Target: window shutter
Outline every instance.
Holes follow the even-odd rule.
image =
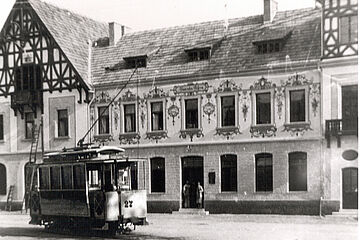
[[[54,137],[57,138],[58,136],[58,125],[57,120],[54,120]]]

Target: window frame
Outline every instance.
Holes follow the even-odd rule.
[[[162,132],[167,130],[166,123],[166,103],[165,99],[151,99],[147,100],[148,118],[148,132]],[[152,127],[153,122],[152,115],[152,104],[155,103],[162,103],[162,109],[163,125],[163,129],[161,130],[153,130]]]
[[[310,111],[309,104],[309,86],[297,86],[295,87],[287,87],[285,90],[285,95],[286,113],[285,118],[286,118],[285,122],[290,125],[293,124],[297,124],[302,123],[300,124],[306,123],[310,123],[309,116],[310,116],[309,111]],[[305,114],[305,120],[303,121],[297,121],[291,122],[291,109],[290,92],[295,91],[299,91],[302,90],[305,92],[305,110],[304,108]]]
[[[238,158],[236,154],[228,153],[230,154],[224,154],[220,156],[220,189],[221,193],[237,193],[238,191],[238,185],[239,187],[238,180]],[[234,190],[223,190],[224,177],[223,176],[223,162],[228,159],[225,159],[223,158],[228,156],[233,157],[235,157],[235,159],[229,159],[230,160],[235,160],[235,173],[236,177],[235,188]],[[228,177],[230,177],[229,175]],[[231,182],[231,179],[230,180]]]
[[[308,157],[307,158],[308,154],[305,152],[300,151],[296,151],[294,152],[289,152],[288,155],[288,192],[307,192],[308,190]],[[295,156],[297,154],[301,154],[305,156],[305,162],[306,174],[305,190],[301,189],[302,190],[290,190],[291,186],[290,185],[290,177],[291,179],[290,172],[290,162],[294,160],[291,159],[292,154],[293,155]],[[300,159],[303,160],[304,160],[304,159]]]
[[[265,152],[263,153],[258,153],[254,155],[255,176],[254,183],[255,181],[255,185],[254,187],[255,193],[273,193],[274,189],[274,167],[273,154]],[[257,172],[258,174],[257,162],[259,158],[264,158],[263,155],[267,156],[271,156],[271,171],[272,177],[271,190],[258,190],[258,185],[257,176],[258,178]],[[265,188],[267,187],[266,185]],[[266,179],[266,176],[265,177]]]
[[[275,123],[275,117],[274,108],[275,110],[274,103],[274,89],[262,89],[260,90],[254,90],[251,92],[252,96],[252,122],[253,126],[273,126]],[[265,93],[270,93],[270,118],[271,122],[270,123],[262,124],[257,124],[257,106],[256,95],[258,94],[262,94]]]
[[[107,133],[100,133],[100,121],[101,119],[99,118],[101,113],[99,110],[99,108],[105,108],[109,105],[99,104],[101,105],[96,105],[96,118],[100,119],[98,120],[96,129],[97,135],[111,135],[112,133],[112,115],[111,106],[109,106],[107,110],[108,110],[109,114],[108,116],[109,132]]]
[[[152,157],[149,162],[150,164],[149,168],[150,170],[150,193],[155,194],[165,194],[166,192],[166,162],[164,157]],[[154,177],[153,170],[153,161],[156,160],[161,160],[163,165],[163,174],[164,174],[163,178],[163,182],[161,187],[163,188],[163,191],[154,191],[153,186],[154,179],[152,178]]]
[[[229,93],[224,93],[218,94],[217,99],[217,105],[221,107],[218,107],[218,116],[217,121],[218,119],[218,124],[217,124],[219,128],[238,127],[239,125],[239,113],[238,94],[237,94],[233,92],[227,92]],[[234,125],[224,126],[223,127],[222,116],[223,111],[222,100],[223,97],[230,97],[228,96],[233,96],[235,105],[234,106],[234,117],[235,121]]]
[[[187,96],[181,98],[182,108],[182,115],[181,119],[182,121],[182,125],[181,123],[182,130],[190,130],[201,129],[202,127],[202,122],[201,113],[202,115],[201,106],[201,97],[199,96]],[[198,103],[197,107],[198,111],[198,124],[197,128],[186,128],[186,107],[185,105],[187,100],[194,100],[192,99],[197,99],[197,103]]]
[[[206,61],[210,60],[211,56],[211,48],[200,48],[198,49],[191,49],[185,50],[187,53],[188,61],[191,62],[195,62]]]
[[[36,130],[35,127],[35,114],[32,112],[25,112],[24,116],[25,130],[25,139],[28,140],[32,140],[34,137],[34,131]],[[32,125],[31,136],[27,135],[29,134],[28,131],[27,125],[28,123],[32,123]],[[33,119],[32,121],[28,121],[27,117],[28,115],[29,114],[33,114]]]
[[[5,141],[5,137],[4,126],[4,114],[2,113],[0,113],[0,142],[1,142]]]
[[[355,27],[353,28],[351,27],[354,25],[351,19],[352,19],[352,17],[358,18],[358,16],[354,14],[349,14],[351,15],[347,15],[338,17],[338,29],[339,43],[343,45],[344,44],[351,44],[358,43],[358,32],[351,33],[354,28],[358,31],[358,24],[357,22],[356,28]],[[348,23],[348,29],[344,29],[348,31],[348,37],[347,41],[343,40],[342,37],[344,35],[340,34],[342,33],[342,29],[341,22],[342,19],[347,19]],[[355,35],[357,39],[356,41],[353,41],[352,38],[353,35]]]
[[[121,104],[121,124],[121,132],[125,134],[138,133],[139,131],[138,114],[138,109],[137,102],[133,101],[129,102],[125,102]],[[126,121],[125,116],[126,118],[125,111],[125,106],[129,106],[127,105],[134,105],[134,118],[135,124],[134,122],[135,131],[127,132],[125,128]]]
[[[58,138],[69,138],[70,136],[70,113],[69,108],[60,108],[62,109],[58,108],[60,109],[56,109],[57,119],[56,121],[57,125],[55,126],[56,130],[56,132],[55,137]],[[61,136],[59,135],[60,131],[59,130],[60,124],[59,111],[65,111],[66,109],[67,117],[67,135]]]

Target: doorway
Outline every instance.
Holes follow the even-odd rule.
[[[197,208],[196,198],[197,198],[196,194],[198,181],[204,189],[204,178],[203,161],[203,157],[195,156],[191,156],[187,157],[183,157],[182,160],[182,190],[187,181],[190,186],[189,193],[189,202],[188,206],[185,206],[185,198],[183,193],[182,195],[182,207],[185,208]],[[201,205],[202,207],[204,206],[203,201],[204,201],[204,197],[203,196]]]
[[[342,170],[342,191],[343,209],[358,209],[358,169],[356,168],[346,168]]]

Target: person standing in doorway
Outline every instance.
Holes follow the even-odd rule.
[[[184,203],[184,208],[189,208],[190,206],[190,186],[189,181],[186,181],[185,185],[183,187]]]
[[[203,192],[204,191],[202,186],[201,186],[200,182],[198,182],[196,194],[196,200],[197,206],[198,208],[202,208]]]

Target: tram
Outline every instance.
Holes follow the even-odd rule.
[[[60,152],[46,154],[42,162],[33,165],[34,171],[29,203],[31,220],[29,224],[43,225],[47,228],[53,227],[70,228],[75,227],[106,230],[112,234],[125,229],[132,225],[146,225],[147,203],[146,190],[134,190],[134,174],[136,174],[136,168],[143,159],[130,159],[124,155],[124,149],[108,146],[96,147],[86,146],[64,149]]]

